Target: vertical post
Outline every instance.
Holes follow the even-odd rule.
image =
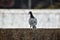
[[[21,8],[24,8],[22,7],[23,3],[23,0],[21,0]]]
[[[31,9],[31,0],[28,0],[28,8]]]
[[[50,0],[50,5],[52,5],[52,0]]]
[[[50,0],[50,3],[52,7],[53,5],[53,0]]]

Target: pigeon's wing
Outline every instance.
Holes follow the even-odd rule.
[[[37,24],[37,19],[35,17],[34,22],[36,26]]]
[[[29,24],[32,26],[37,25],[37,19],[33,18],[30,18],[29,20]]]
[[[29,20],[29,23],[32,27],[33,21],[33,19],[31,17]]]

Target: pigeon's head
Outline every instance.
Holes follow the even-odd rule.
[[[31,10],[29,13],[30,14],[32,14]]]
[[[35,18],[34,17],[31,11],[29,13],[31,18]]]

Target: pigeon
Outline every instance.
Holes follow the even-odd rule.
[[[29,21],[30,27],[33,27],[31,28],[36,29],[37,21],[37,20],[33,15],[31,11],[29,12],[30,16]]]

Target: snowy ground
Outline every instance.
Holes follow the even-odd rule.
[[[46,9],[47,10],[40,9],[42,10],[29,10],[25,9],[27,10],[23,9],[18,10],[20,9],[14,10],[15,9],[10,10],[12,9],[3,9],[5,10],[1,9],[0,12],[0,28],[30,28],[28,21],[29,20],[29,16],[28,12],[31,11],[33,12],[33,14],[37,19],[38,23],[37,24],[37,28],[60,28],[60,10],[48,10]]]

